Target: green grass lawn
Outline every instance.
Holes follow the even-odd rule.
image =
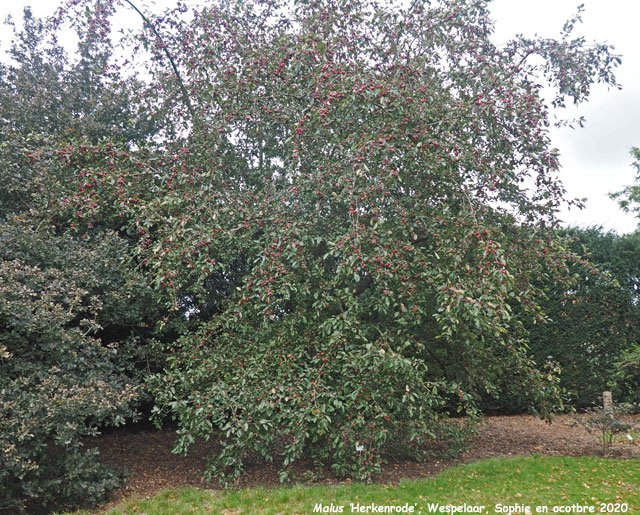
[[[172,515],[186,513],[245,514],[368,513],[388,513],[389,507],[406,507],[404,513],[507,513],[516,514],[527,513],[526,506],[530,507],[532,513],[546,513],[537,507],[547,506],[547,513],[640,513],[640,460],[621,460],[596,458],[533,457],[529,458],[492,459],[446,470],[434,478],[418,481],[403,481],[398,486],[353,484],[334,486],[298,486],[269,489],[256,488],[230,491],[209,491],[193,489],[167,490],[148,500],[132,499],[109,511],[110,515],[129,513],[153,515]],[[352,504],[360,507],[362,511],[352,511]]]

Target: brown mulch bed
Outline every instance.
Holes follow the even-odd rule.
[[[568,416],[557,416],[551,425],[529,415],[487,417],[480,426],[471,448],[455,459],[437,460],[425,463],[398,460],[383,466],[383,471],[375,479],[382,483],[395,483],[403,478],[423,478],[432,476],[448,467],[492,457],[503,457],[539,455],[560,456],[602,456],[602,447],[598,441],[581,427],[572,426],[572,418]],[[207,462],[207,456],[215,446],[210,443],[198,443],[192,447],[187,458],[171,452],[176,434],[169,430],[142,430],[120,429],[92,440],[91,444],[97,443],[103,460],[118,470],[127,470],[131,473],[126,486],[114,494],[110,506],[123,498],[135,495],[144,497],[153,495],[163,488],[189,486],[208,488],[218,488],[217,483],[205,483],[202,478]],[[275,486],[279,485],[277,465],[256,460],[247,463],[246,472],[241,479],[240,486]],[[625,458],[636,458],[640,456],[640,449],[630,444],[621,443],[615,445],[609,455]],[[339,482],[325,471],[323,483]],[[309,467],[300,466],[299,474]]]

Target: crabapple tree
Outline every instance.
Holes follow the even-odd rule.
[[[493,25],[485,0],[415,1],[406,6],[370,0],[303,0],[292,2],[255,1],[215,2],[192,12],[181,4],[159,17],[144,16],[144,30],[134,38],[135,49],[146,54],[148,88],[139,90],[139,100],[149,104],[148,118],[168,130],[165,136],[135,147],[108,140],[70,144],[39,156],[70,179],[58,196],[57,209],[73,219],[77,231],[88,231],[103,219],[123,219],[138,243],[134,254],[170,307],[184,318],[182,335],[166,347],[167,367],[150,379],[158,415],[171,415],[178,424],[177,450],[186,452],[196,438],[220,438],[221,451],[212,458],[210,472],[226,480],[237,477],[249,452],[280,461],[284,480],[297,460],[307,459],[330,465],[336,473],[367,479],[378,470],[389,447],[404,445],[417,456],[428,456],[434,441],[457,447],[466,426],[446,422],[450,411],[475,415],[478,398],[517,389],[531,410],[548,417],[560,400],[554,370],[528,358],[524,318],[543,320],[536,277],[543,272],[562,280],[568,252],[554,236],[555,214],[565,193],[557,177],[560,162],[549,141],[550,115],[542,87],[551,84],[554,106],[585,100],[596,81],[615,85],[613,70],[619,60],[606,45],[590,45],[571,34],[580,16],[568,21],[558,39],[516,39],[497,47],[491,40]]]

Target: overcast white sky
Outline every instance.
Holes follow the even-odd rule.
[[[638,225],[638,220],[622,212],[606,195],[634,182],[634,174],[629,153],[632,146],[640,146],[640,7],[639,0],[494,0],[490,6],[496,25],[495,43],[499,43],[519,32],[529,37],[535,34],[546,37],[557,37],[564,22],[577,11],[577,4],[584,3],[583,24],[577,27],[575,34],[585,36],[588,41],[608,42],[613,45],[623,61],[616,74],[624,89],[608,91],[603,85],[593,91],[589,102],[579,107],[577,114],[586,116],[586,128],[573,130],[568,128],[555,130],[552,135],[553,145],[560,150],[562,167],[561,178],[570,197],[587,198],[586,209],[560,212],[560,217],[566,224],[582,226],[601,225],[622,234],[634,231]],[[19,19],[24,5],[30,5],[36,15],[49,15],[60,2],[56,0],[0,0],[0,19],[11,13]],[[171,0],[156,0],[157,6],[172,5]],[[139,6],[151,3],[140,0]],[[200,2],[186,0],[188,5]]]

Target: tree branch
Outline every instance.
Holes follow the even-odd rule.
[[[159,33],[151,23],[149,19],[129,0],[123,0],[138,13],[145,23],[162,44],[162,48],[166,56],[169,61],[182,93],[183,99],[192,118],[195,124],[198,120],[197,116],[193,107],[187,90],[175,63],[164,41]]]

